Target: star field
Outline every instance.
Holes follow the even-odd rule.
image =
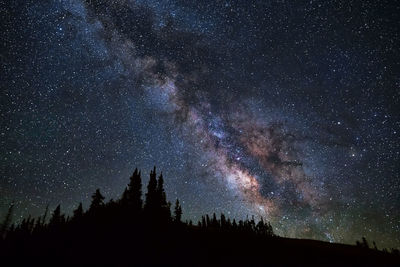
[[[379,247],[400,247],[400,181],[399,177],[400,137],[399,20],[400,6],[393,1],[207,1],[61,0],[0,2],[1,22],[0,183],[0,210],[3,215],[12,201],[16,204],[15,221],[29,214],[36,216],[60,203],[64,211],[69,212],[81,201],[88,207],[91,195],[97,187],[110,199],[119,197],[134,167],[141,168],[145,182],[154,164],[164,174],[167,195],[172,202],[177,196],[181,201],[185,218],[196,221],[205,213],[222,212],[230,217],[243,218],[250,214],[268,219],[277,234],[290,237],[309,238],[352,244],[363,236],[376,242]]]

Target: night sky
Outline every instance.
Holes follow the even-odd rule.
[[[48,204],[52,210],[59,202],[64,212],[70,212],[81,200],[87,208],[93,192],[99,187],[107,199],[119,197],[135,167],[141,168],[144,185],[153,166],[163,172],[168,199],[173,202],[177,196],[181,200],[185,218],[197,221],[202,214],[217,212],[239,220],[251,215],[268,219],[278,235],[355,244],[363,236],[380,247],[400,247],[400,113],[398,109],[400,102],[400,5],[394,1],[219,1],[215,0],[191,1],[176,0],[154,1],[114,0],[27,1],[0,1],[1,32],[0,45],[1,102],[0,155],[0,220],[11,202],[16,202],[14,221],[30,214],[36,216],[43,213]]]

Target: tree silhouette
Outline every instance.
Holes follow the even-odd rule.
[[[365,248],[369,248],[369,244],[365,237],[362,237],[362,246]]]
[[[210,227],[211,226],[211,222],[208,214],[206,214],[206,227]]]
[[[12,221],[13,210],[14,208],[14,204],[12,203],[9,207],[9,208],[3,221],[1,225],[0,232],[0,237],[5,237],[6,234]]]
[[[145,196],[145,202],[144,209],[147,214],[152,213],[156,210],[157,202],[157,185],[156,172],[156,168],[155,165],[153,169],[150,173],[150,177],[149,182],[147,186],[147,192]]]
[[[182,213],[182,209],[178,199],[177,199],[175,204],[174,213],[174,221],[180,223],[181,221]]]
[[[142,198],[142,186],[141,175],[140,171],[136,168],[134,172],[130,178],[130,181],[127,187],[124,192],[121,200],[123,204],[124,204],[130,207],[133,211],[137,212],[141,210],[142,208],[143,203]]]
[[[164,188],[164,182],[162,172],[159,177],[157,182],[156,197],[156,203],[157,211],[163,220],[169,220],[171,216],[170,212],[170,208],[171,204],[166,200],[166,194]]]
[[[221,228],[225,229],[228,225],[226,219],[225,215],[221,213],[220,218],[220,224]]]
[[[21,255],[41,255],[45,258],[57,259],[61,257],[71,259],[77,259],[81,257],[87,262],[95,261],[99,265],[104,264],[103,257],[109,255],[111,262],[135,264],[147,264],[176,263],[176,259],[197,255],[194,259],[199,260],[204,254],[217,261],[221,254],[226,259],[237,254],[243,254],[245,260],[239,265],[249,265],[248,260],[261,255],[266,251],[273,251],[270,258],[278,258],[280,263],[281,258],[273,255],[302,255],[309,252],[313,259],[336,255],[351,255],[352,251],[350,246],[333,248],[331,254],[326,252],[327,245],[315,246],[311,243],[304,246],[300,245],[302,241],[279,240],[274,234],[271,224],[262,218],[256,222],[254,216],[238,221],[227,218],[222,212],[218,218],[216,214],[202,216],[197,225],[193,225],[191,220],[182,221],[182,208],[178,198],[176,199],[172,219],[170,212],[170,204],[167,199],[164,187],[164,179],[162,174],[157,178],[155,166],[150,174],[144,206],[144,212],[133,213],[132,210],[141,208],[141,182],[140,173],[136,168],[133,173],[122,197],[116,201],[112,199],[104,204],[104,197],[98,188],[92,196],[92,201],[88,212],[84,211],[81,202],[75,209],[71,220],[65,219],[59,204],[53,212],[47,225],[46,221],[47,207],[44,215],[36,219],[30,216],[22,220],[16,227],[10,226],[4,239],[0,238],[0,256],[9,258],[14,260]],[[366,239],[356,242],[362,249],[354,247],[355,255],[359,255],[375,257],[385,253],[377,249],[375,242],[373,242],[373,249],[368,249],[369,245]],[[1,228],[3,233],[9,224],[12,211],[11,206]],[[388,249],[386,254],[395,256],[399,254],[398,250],[392,249],[390,254]],[[259,264],[267,264],[265,258],[261,256]],[[314,252],[312,247],[319,251],[317,256]],[[227,260],[234,265],[239,262]],[[135,255],[134,259],[130,256],[131,251]],[[29,261],[28,267],[34,265]],[[71,255],[80,255],[73,257],[67,257]],[[280,246],[279,251],[275,246]],[[33,257],[24,257],[28,259]]]
[[[53,212],[52,217],[51,217],[49,222],[49,226],[59,226],[63,223],[65,222],[65,216],[61,214],[61,208],[59,204]]]
[[[217,214],[213,213],[212,222],[211,223],[212,227],[216,228],[219,227],[219,223],[216,217],[216,215]]]
[[[208,227],[207,226],[207,225],[206,221],[205,216],[202,216],[201,222],[201,226],[204,228]]]
[[[83,217],[83,209],[81,201],[78,206],[73,212],[73,219],[79,219]]]
[[[98,209],[104,205],[104,202],[103,202],[105,198],[100,192],[100,189],[96,189],[95,193],[92,196],[92,201],[89,210],[93,211]]]
[[[157,201],[159,206],[164,207],[167,205],[166,196],[166,194],[164,188],[164,182],[162,173],[161,173],[158,179],[157,183],[157,187],[156,191]]]

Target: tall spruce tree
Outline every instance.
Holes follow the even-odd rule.
[[[100,193],[100,189],[96,189],[95,193],[92,196],[92,201],[90,206],[90,210],[93,211],[98,209],[104,205],[104,201],[105,197]]]
[[[167,204],[166,195],[164,188],[164,182],[162,173],[161,173],[158,179],[157,185],[157,189],[156,193],[157,197],[157,201],[161,208],[162,207],[166,207]]]
[[[142,209],[143,202],[142,199],[142,188],[141,175],[140,171],[136,168],[134,172],[130,178],[130,181],[127,188],[124,192],[123,198],[122,199],[124,203],[125,203],[131,208],[135,211],[138,211]]]
[[[207,226],[206,220],[204,215],[203,217],[202,215],[201,223],[203,228],[206,228]]]
[[[171,213],[170,209],[171,203],[166,201],[166,194],[164,188],[164,182],[162,173],[161,173],[158,179],[157,186],[156,194],[157,204],[157,211],[159,214],[162,220],[170,220],[171,218]]]
[[[156,168],[154,165],[154,169],[150,172],[150,177],[149,182],[147,186],[147,192],[145,196],[145,203],[144,208],[147,214],[148,213],[154,213],[156,209],[157,203],[157,185],[156,172]]]
[[[61,207],[62,206],[58,205],[55,210],[54,209],[51,219],[50,217],[49,225],[52,226],[58,226],[65,222],[65,216],[61,214]]]
[[[226,229],[224,228],[228,225],[227,224],[226,218],[225,215],[222,213],[221,212],[220,219],[221,228]]]
[[[174,221],[179,223],[180,222],[181,222],[182,213],[182,209],[178,199],[177,199],[175,204],[174,213]]]
[[[14,204],[12,203],[9,208],[3,222],[2,221],[0,232],[0,237],[4,237],[6,234],[12,221],[13,210],[14,208]]]
[[[74,220],[79,219],[83,216],[83,209],[82,202],[80,202],[78,206],[73,212],[73,218]]]

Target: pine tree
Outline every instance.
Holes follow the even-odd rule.
[[[204,228],[208,227],[207,226],[206,220],[204,216],[202,216],[202,220],[201,221],[203,229]]]
[[[73,218],[74,220],[79,219],[83,216],[83,209],[81,201],[78,206],[73,212]]]
[[[177,199],[175,204],[174,213],[174,218],[175,222],[181,223],[179,222],[181,222],[182,210],[181,206],[178,199]]]
[[[104,201],[105,197],[100,193],[100,189],[96,189],[95,193],[92,196],[92,201],[90,206],[90,210],[96,210],[103,206],[104,205]]]
[[[222,213],[221,212],[220,218],[221,224],[221,228],[225,229],[223,228],[225,228],[227,224],[225,215]]]
[[[161,173],[158,179],[157,186],[157,197],[158,203],[161,207],[165,207],[167,204],[166,198],[166,194],[163,185],[164,187],[164,182],[162,173]]]
[[[35,223],[35,219],[31,217],[31,215],[30,214],[27,218],[23,219],[20,225],[19,226],[20,233],[22,233],[24,235],[29,235],[33,232]],[[59,224],[58,222],[58,226],[61,222],[61,220]]]
[[[4,237],[6,234],[8,230],[11,223],[12,219],[14,204],[11,204],[8,210],[3,222],[2,223],[0,231],[0,237]]]
[[[131,208],[135,211],[138,211],[142,209],[143,202],[142,199],[142,188],[141,175],[140,171],[136,168],[130,179],[128,186],[123,193],[122,202]]]
[[[233,219],[232,224],[232,228],[236,230],[238,226],[235,219]]]
[[[49,210],[49,206],[47,203],[46,208],[41,220],[42,222],[42,227],[45,223],[46,225],[46,221],[48,214]]]
[[[212,224],[212,226],[216,228],[220,226],[219,225],[218,221],[216,217],[216,215],[217,214],[213,213]]]
[[[145,196],[145,203],[144,208],[147,213],[151,213],[155,211],[157,203],[157,185],[156,172],[156,168],[155,165],[153,171],[150,172],[150,177],[149,182],[147,188],[147,192]]]
[[[49,225],[52,226],[58,226],[65,222],[65,218],[64,215],[61,214],[61,208],[59,204],[54,211],[51,218],[50,217]]]
[[[124,205],[128,205],[128,201],[129,195],[128,197],[129,191],[128,193],[128,188],[125,188],[121,198],[121,203]]]
[[[133,206],[138,209],[142,209],[143,204],[142,195],[142,189],[141,172],[139,171],[136,176],[133,177],[129,185],[129,188],[132,193],[132,198]]]
[[[156,196],[157,202],[157,208],[162,220],[169,220],[171,217],[171,210],[170,212],[171,203],[166,201],[166,194],[164,188],[164,182],[162,173],[161,173],[158,179],[157,186],[157,193],[156,191],[157,198]]]
[[[156,176],[156,168],[154,167],[153,171],[150,172],[150,179],[147,188],[147,192],[145,196],[145,201],[144,210],[147,215],[152,217],[156,221],[161,221],[170,220],[171,216],[170,207],[171,203],[166,201],[166,194],[163,185],[164,183],[162,174],[161,173],[157,181]]]
[[[365,248],[369,248],[369,244],[365,237],[362,237],[362,246]]]

